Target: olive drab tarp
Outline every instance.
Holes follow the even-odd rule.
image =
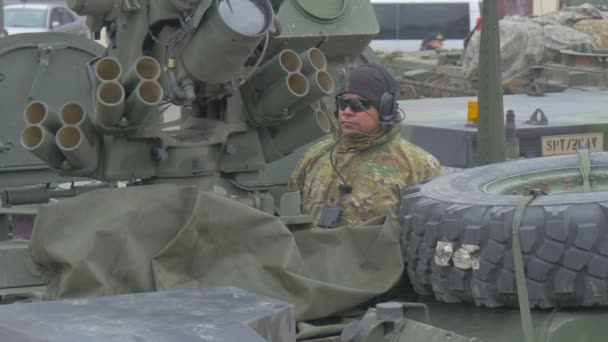
[[[47,299],[107,295],[192,287],[235,286],[295,304],[298,321],[332,316],[353,308],[390,289],[400,278],[403,268],[400,245],[389,220],[379,218],[357,227],[330,229],[308,229],[292,232],[277,218],[220,195],[189,187],[161,185],[117,189],[99,190],[41,208],[31,243],[32,257],[49,281]]]

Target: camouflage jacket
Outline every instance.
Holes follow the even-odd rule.
[[[441,175],[442,170],[437,159],[422,149],[402,139],[399,135],[401,127],[398,125],[390,131],[376,138],[362,137],[344,137],[334,148],[332,157],[336,167],[348,185],[352,187],[352,192],[342,195],[339,189],[341,181],[330,162],[331,150],[336,140],[329,138],[311,147],[300,161],[293,172],[290,181],[293,188],[299,190],[302,195],[302,212],[312,215],[317,226],[323,207],[327,204],[341,206],[342,212],[339,226],[356,225],[378,216],[388,215],[394,224],[398,224],[398,213],[401,197],[407,187],[418,184],[429,177]]]

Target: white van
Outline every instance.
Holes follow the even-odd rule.
[[[480,15],[480,0],[371,0],[381,30],[370,45],[374,50],[392,51],[396,50],[405,51],[413,51],[418,50],[425,35],[434,32],[441,33],[446,39],[443,47],[447,49],[456,48],[463,48],[463,39],[474,28]]]

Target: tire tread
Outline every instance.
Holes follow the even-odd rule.
[[[482,206],[464,205],[426,198],[419,193],[405,198],[403,203],[415,196],[416,203],[402,204],[402,239],[408,274],[416,292],[421,295],[433,294],[437,300],[450,303],[459,302],[471,302],[483,307],[518,306],[511,240],[511,228],[515,207],[503,205]],[[528,208],[520,228],[520,240],[524,259],[530,304],[534,308],[548,308],[562,306],[587,306],[608,305],[608,223],[606,203],[584,203]],[[479,269],[458,269],[451,261],[449,266],[439,266],[435,264],[435,251],[438,241],[453,243],[454,252],[465,244],[479,246]]]

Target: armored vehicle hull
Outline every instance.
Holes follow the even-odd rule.
[[[471,284],[482,276],[476,267],[476,248],[465,248],[460,234],[476,224],[461,226],[451,239],[431,234],[434,226],[448,235],[452,217],[431,218],[424,210],[441,207],[439,215],[456,215],[460,224],[477,209],[455,203],[445,208],[427,194],[443,177],[410,190],[403,203],[403,244],[388,220],[378,218],[354,227],[340,227],[330,230],[312,229],[312,218],[300,209],[300,195],[286,187],[287,155],[336,128],[332,98],[337,80],[355,65],[375,59],[367,46],[379,29],[369,1],[246,0],[158,1],[72,0],[68,4],[81,15],[87,15],[93,32],[106,28],[110,38],[106,50],[92,42],[61,34],[34,34],[0,39],[0,98],[6,125],[0,126],[0,178],[2,205],[0,216],[0,293],[5,303],[49,299],[56,301],[0,307],[0,332],[18,339],[85,340],[194,340],[220,338],[225,340],[392,341],[426,341],[601,340],[605,309],[579,309],[527,310],[538,299],[536,294],[553,295],[549,290],[528,293],[519,286],[527,277],[516,262],[517,295],[512,295],[504,308],[481,308],[464,302],[484,296],[477,304],[495,307],[502,297],[493,297],[493,282],[480,293]],[[579,234],[565,240],[584,248],[600,228],[576,220]],[[38,214],[32,237],[16,234],[14,219],[18,214]],[[592,282],[576,283],[575,304],[598,305],[588,288],[606,290]],[[406,260],[414,289],[399,287]],[[502,111],[498,100],[479,104],[487,113]],[[179,119],[167,121],[162,113],[170,106],[179,108]],[[542,252],[519,246],[537,265]],[[383,294],[397,288],[399,302],[384,302]],[[478,133],[495,132],[491,144],[504,143],[502,128]],[[479,161],[496,161],[504,156],[499,151]],[[145,326],[153,319],[160,323],[151,328]],[[490,242],[480,236],[477,247]],[[549,276],[546,285],[562,278]],[[488,98],[498,88],[487,87]],[[487,277],[499,279],[491,268]],[[464,258],[454,263],[455,251]],[[489,229],[481,223],[478,232]],[[223,331],[211,329],[219,323]]]

